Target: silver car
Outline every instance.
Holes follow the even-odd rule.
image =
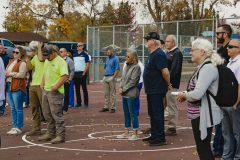
[[[0,38],[0,44],[2,44],[4,46],[5,50],[5,51],[11,59],[12,57],[13,59],[13,57],[12,53],[15,47],[16,47],[14,43],[13,43],[9,40],[8,39]]]

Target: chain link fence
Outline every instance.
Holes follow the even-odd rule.
[[[131,47],[135,48],[141,61],[144,62],[148,54],[148,50],[145,46],[145,42],[143,38],[148,32],[154,31],[159,33],[161,39],[164,41],[167,35],[172,34],[177,37],[177,42],[178,46],[182,51],[185,59],[189,59],[190,55],[189,54],[192,41],[198,37],[203,37],[209,39],[214,45],[217,50],[217,46],[215,34],[216,27],[220,24],[226,23],[232,25],[234,32],[239,37],[240,29],[234,25],[240,23],[240,18],[230,18],[228,19],[211,19],[197,20],[179,21],[165,22],[149,24],[127,25],[100,26],[87,28],[87,46],[89,54],[92,56],[92,62],[90,72],[90,81],[95,82],[102,80],[104,72],[104,68],[103,70],[105,59],[104,48],[112,45],[115,49],[115,53],[119,56],[121,68],[125,60],[126,50]]]

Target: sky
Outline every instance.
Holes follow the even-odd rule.
[[[232,14],[236,14],[236,15],[240,16],[240,3],[238,3],[236,7],[230,7],[222,6],[222,5],[217,7],[217,11],[219,11],[220,15],[220,17],[225,17],[229,18]],[[7,6],[7,1],[9,0],[1,0],[0,7],[0,32],[3,32],[4,30],[3,26],[2,25],[4,20],[5,14],[6,16],[7,10],[5,9]],[[136,19],[139,24],[148,23],[149,20],[145,18],[142,18],[140,13],[138,11]]]

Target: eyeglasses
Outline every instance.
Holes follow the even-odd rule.
[[[84,45],[77,45],[77,47],[82,47]]]
[[[19,54],[21,52],[13,51],[13,55],[15,52],[15,54]]]
[[[227,49],[238,48],[240,48],[238,46],[230,45],[229,46],[228,44]]]
[[[222,34],[226,32],[216,32],[216,35]]]

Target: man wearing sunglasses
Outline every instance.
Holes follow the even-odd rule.
[[[234,160],[240,159],[240,108],[240,103],[239,105],[240,99],[240,86],[239,84],[238,95],[238,99],[236,103],[233,107],[222,107],[222,109],[224,117],[222,121],[222,132],[224,140],[224,145],[223,150],[222,159],[227,160],[229,159]],[[233,72],[235,76],[238,81],[238,85],[240,82],[240,41],[235,39],[230,41],[227,47],[228,53],[230,57],[229,63],[228,63],[227,67],[231,69]]]
[[[231,26],[227,24],[225,24],[221,25],[221,26],[217,28],[216,32],[217,42],[222,45],[218,50],[219,51],[217,51],[220,56],[225,59],[225,63],[223,64],[227,65],[229,61],[229,57],[230,58],[227,53],[227,46],[229,42],[231,39],[232,30]]]
[[[74,53],[73,55],[74,65],[75,67],[74,80],[75,87],[77,100],[77,104],[74,106],[77,108],[81,107],[82,103],[81,95],[80,91],[80,87],[82,86],[84,98],[84,107],[87,108],[88,108],[88,93],[86,80],[87,78],[87,74],[90,67],[90,62],[88,54],[85,52],[84,48],[84,44],[81,42],[80,41],[77,45],[77,53]]]
[[[216,36],[218,44],[222,45],[221,46],[218,50],[217,53],[225,60],[224,65],[227,65],[230,57],[228,55],[227,47],[231,39],[230,38],[232,33],[232,29],[230,25],[226,24],[222,24],[224,25],[219,26],[216,31]],[[223,150],[223,144],[222,129],[221,124],[215,126],[215,134],[213,144],[213,153],[214,157],[218,158],[221,157]]]

